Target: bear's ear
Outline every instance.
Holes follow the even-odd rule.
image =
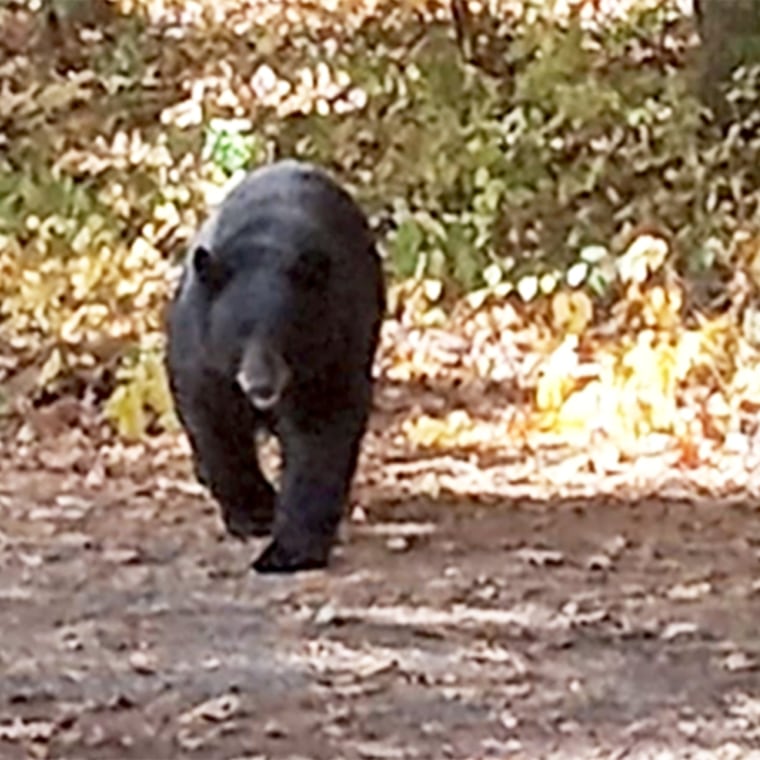
[[[300,253],[290,271],[290,275],[299,287],[310,290],[321,290],[326,287],[331,271],[331,260],[325,252],[318,249],[309,249]]]
[[[193,267],[200,281],[212,291],[217,291],[221,289],[228,279],[226,268],[208,249],[203,246],[198,246],[194,251],[192,257]]]

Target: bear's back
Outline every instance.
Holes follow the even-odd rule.
[[[317,166],[293,160],[285,160],[252,171],[230,191],[222,203],[210,216],[201,229],[195,243],[209,248],[215,255],[227,260],[235,269],[256,264],[256,256],[273,251],[283,255],[297,255],[310,247],[328,253],[335,265],[354,267],[361,264],[356,255],[369,259],[374,246],[372,236],[363,213],[348,193]]]

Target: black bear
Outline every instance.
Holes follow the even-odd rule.
[[[385,302],[382,267],[367,220],[351,196],[322,170],[308,163],[285,160],[249,173],[206,220],[189,247],[180,282],[169,309],[167,367],[178,416],[190,439],[197,476],[219,503],[227,532],[239,537],[272,535],[272,539],[252,565],[259,572],[290,572],[326,566],[353,476],[372,401],[372,368]],[[256,454],[256,433],[263,429],[278,436],[284,465],[278,493],[261,473]]]

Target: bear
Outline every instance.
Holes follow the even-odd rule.
[[[271,536],[252,566],[258,573],[286,573],[326,567],[345,507],[372,404],[373,388],[372,369],[386,303],[382,263],[368,220],[352,196],[324,170],[309,162],[285,159],[247,173],[208,216],[188,245],[179,281],[168,308],[166,366],[177,416],[189,439],[196,476],[218,503],[226,531],[234,537]],[[257,459],[257,433],[275,434],[280,444],[283,464],[278,491],[263,475]]]

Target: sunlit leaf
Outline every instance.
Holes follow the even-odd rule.
[[[661,268],[669,252],[668,244],[661,238],[648,235],[642,235],[637,237],[618,261],[618,270],[620,278],[624,282],[643,283],[650,274]]]
[[[590,298],[584,293],[580,291],[567,292],[559,291],[552,299],[552,315],[555,328],[561,331],[576,334],[582,333],[593,318],[593,305]]]

